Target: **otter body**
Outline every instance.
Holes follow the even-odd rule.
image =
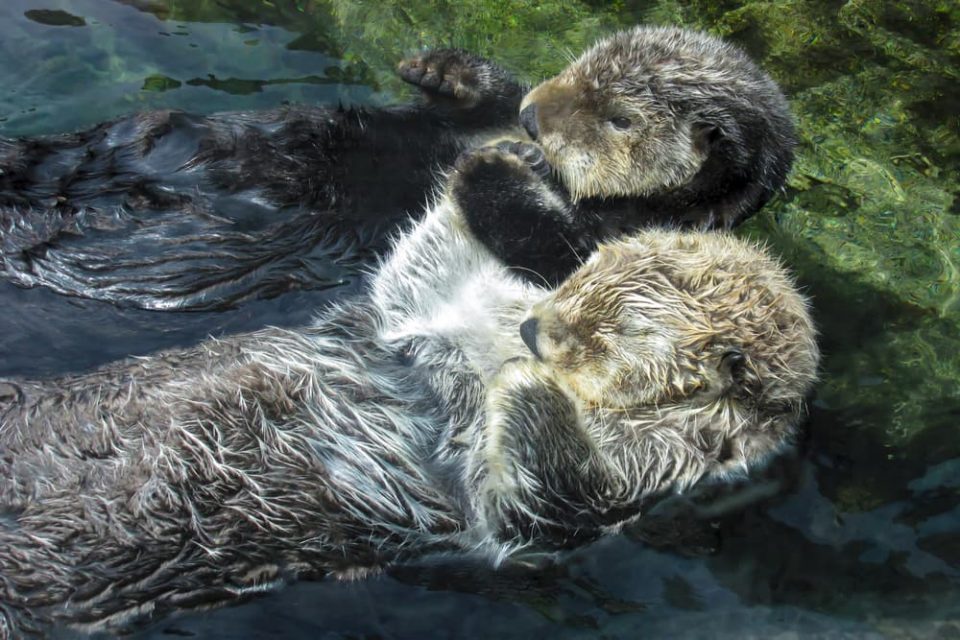
[[[596,538],[639,516],[647,498],[683,489],[703,478],[721,479],[765,460],[790,439],[816,371],[817,351],[806,304],[780,266],[754,246],[721,234],[653,230],[600,248],[559,289],[544,288],[518,276],[474,237],[453,193],[474,181],[494,152],[508,165],[525,166],[522,157],[485,148],[463,158],[436,204],[395,245],[361,297],[325,311],[312,326],[298,331],[268,330],[110,366],[88,375],[51,381],[9,381],[0,414],[0,605],[7,634],[41,633],[53,623],[81,629],[112,629],[172,610],[228,601],[304,575],[358,575],[423,553],[460,550],[501,558],[522,547],[566,548]]]
[[[760,208],[785,181],[795,139],[788,105],[776,85],[737,48],[706,34],[674,28],[639,27],[602,40],[559,74],[528,93],[494,64],[458,50],[433,51],[400,65],[401,77],[423,90],[425,105],[378,110],[342,110],[298,107],[265,112],[201,117],[168,112],[135,116],[69,136],[0,142],[0,268],[12,282],[152,309],[216,308],[298,287],[334,285],[330,262],[357,273],[402,215],[419,209],[437,168],[447,168],[462,150],[496,133],[522,136],[517,119],[539,144],[545,183],[533,186],[503,166],[492,167],[456,196],[476,237],[509,266],[557,285],[602,240],[648,225],[733,226]]]
[[[422,90],[423,99],[417,104],[379,109],[294,106],[265,111],[196,115],[172,111],[136,114],[74,134],[15,140],[0,138],[0,273],[16,285],[48,287],[61,293],[157,310],[215,309],[301,287],[328,287],[339,281],[333,264],[357,275],[387,244],[389,233],[412,212],[421,210],[438,168],[447,167],[462,150],[493,135],[519,131],[515,116],[524,89],[496,65],[459,50],[435,50],[401,64],[401,76]]]

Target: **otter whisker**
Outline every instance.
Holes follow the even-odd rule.
[[[529,273],[537,277],[544,287],[548,287],[552,286],[549,280],[545,276],[533,269],[527,267],[515,266],[511,268],[513,270],[520,271]]]
[[[584,261],[584,259],[573,245],[569,241],[565,236],[562,235],[560,236],[564,243],[568,247],[575,258],[578,264],[582,264]]]

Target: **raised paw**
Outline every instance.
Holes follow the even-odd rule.
[[[550,173],[550,166],[541,148],[531,143],[512,140],[504,140],[495,144],[468,150],[460,154],[454,165],[457,171],[464,172],[480,165],[500,165],[505,168],[512,168],[527,176],[531,173],[545,179]]]
[[[507,72],[488,60],[459,49],[434,49],[400,62],[398,66],[398,72],[402,80],[418,87],[430,104],[481,114],[481,120],[491,119],[504,125],[516,119],[516,115],[524,90]]]
[[[457,160],[447,190],[473,236],[504,264],[539,284],[554,286],[579,265],[579,238],[582,234],[583,224],[576,216],[576,210],[568,195],[552,176],[544,176],[550,171],[537,146],[521,143],[503,143],[464,152]]]
[[[482,61],[459,49],[438,49],[428,51],[418,56],[404,60],[398,66],[398,73],[403,80],[420,88],[427,97],[439,97],[443,99],[452,100],[464,107],[475,106],[483,98],[484,84],[482,74]]]
[[[501,143],[496,145],[474,149],[461,153],[454,164],[455,174],[454,180],[458,187],[454,191],[463,192],[462,187],[469,186],[471,191],[478,189],[482,191],[491,190],[499,191],[501,195],[510,190],[542,182],[542,176],[535,171],[523,156],[508,149],[509,143]]]
[[[495,147],[502,151],[514,155],[520,159],[535,173],[541,177],[545,178],[551,173],[551,168],[541,147],[535,144],[526,142],[506,140],[499,143]]]

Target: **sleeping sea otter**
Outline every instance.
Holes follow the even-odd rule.
[[[296,331],[271,329],[204,343],[195,348],[117,363],[85,375],[42,381],[8,381],[0,425],[0,637],[47,633],[51,626],[111,630],[177,609],[227,602],[308,574],[354,576],[433,551],[481,552],[494,561],[524,547],[565,548],[613,532],[638,517],[652,497],[744,471],[775,454],[791,438],[816,373],[818,353],[807,305],[782,267],[761,249],[721,232],[651,230],[604,244],[559,288],[545,288],[518,276],[474,237],[454,195],[492,160],[518,171],[524,160],[501,149],[470,152],[423,218],[400,237],[362,295],[325,310],[312,325]]]
[[[792,163],[795,134],[787,102],[775,83],[739,49],[708,34],[671,27],[638,27],[601,40],[555,77],[534,88],[523,99],[519,119],[538,146],[522,145],[514,149],[527,157],[525,166],[515,166],[496,153],[487,161],[480,155],[474,180],[458,189],[457,196],[475,234],[508,264],[558,284],[600,240],[652,225],[730,228],[758,210],[783,184]]]

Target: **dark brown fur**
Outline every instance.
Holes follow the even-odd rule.
[[[516,129],[516,112],[524,89],[495,64],[462,51],[444,49],[427,52],[404,63],[400,75],[421,89],[425,99],[415,104],[378,109],[294,106],[255,112],[224,113],[207,116],[167,111],[137,114],[76,133],[20,140],[0,139],[0,275],[21,286],[43,286],[68,295],[93,298],[149,309],[222,309],[251,298],[268,297],[296,288],[325,288],[340,283],[344,273],[356,275],[387,245],[387,237],[411,214],[421,210],[438,168],[447,166],[477,138]]]

